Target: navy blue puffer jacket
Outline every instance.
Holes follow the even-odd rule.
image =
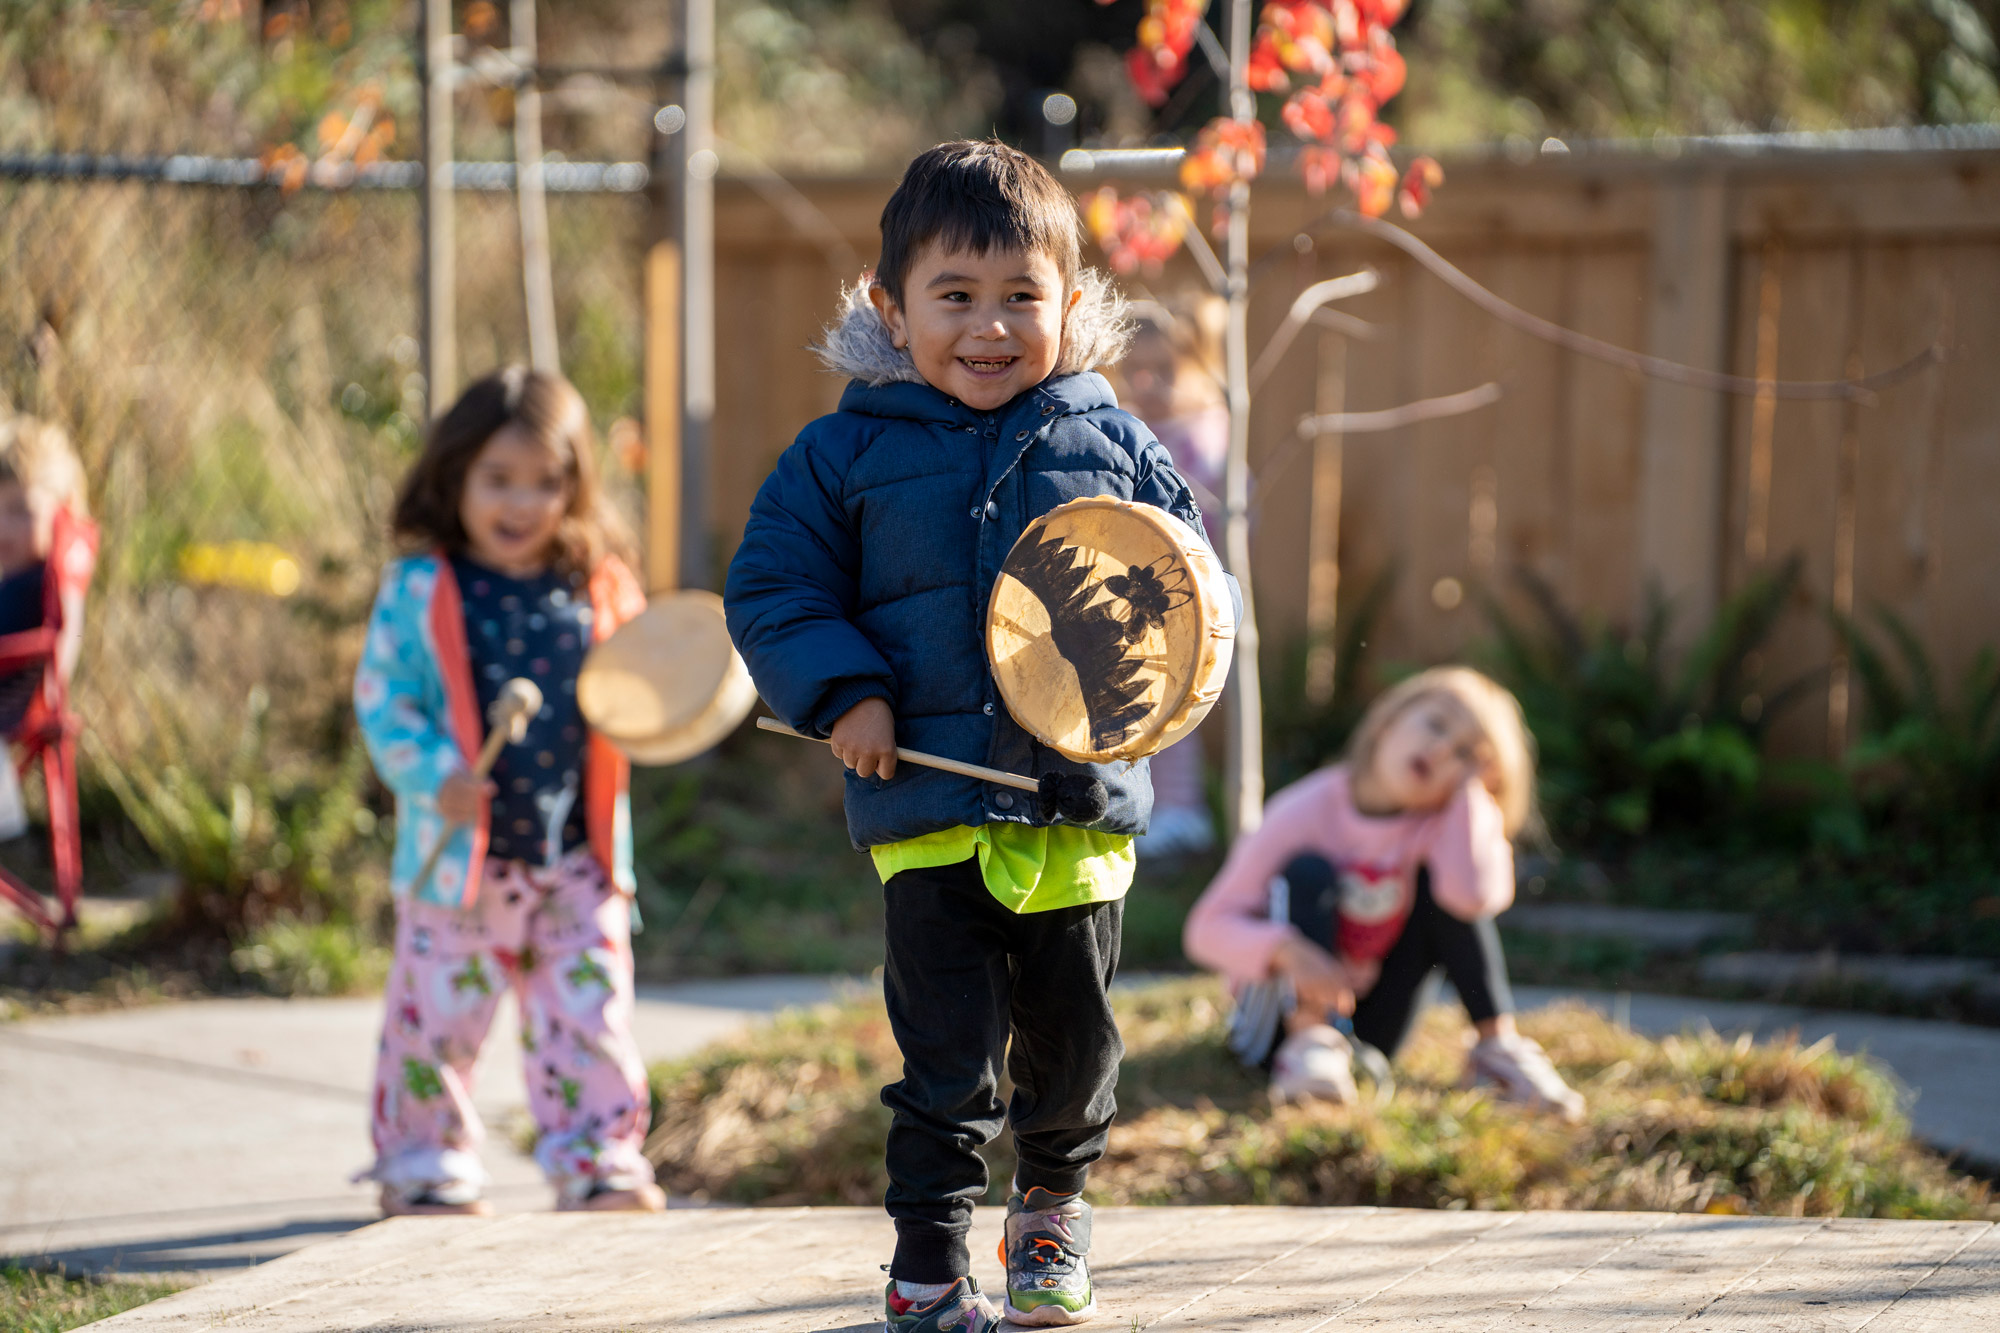
[[[1064,367],[1103,345],[1104,296],[1093,283],[1076,310],[1066,340],[1063,365],[1048,380],[994,412],[976,412],[918,379],[906,354],[892,350],[871,306],[854,301],[820,352],[834,367],[862,375],[849,384],[835,413],[810,423],[781,458],[757,496],[724,591],[729,629],[765,701],[792,727],[822,737],[848,708],[872,696],[890,702],[903,746],[1034,777],[1057,770],[1093,772],[1105,782],[1111,801],[1101,831],[1143,833],[1153,801],[1145,762],[1076,765],[1033,740],[1008,714],[988,668],[981,637],[987,598],[1007,553],[1029,522],[1068,500],[1105,494],[1165,507],[1200,532],[1196,504],[1165,450],[1139,420],[1120,409],[1101,375]],[[961,825],[1044,822],[1026,793],[903,763],[890,781],[847,775],[845,804],[851,840],[859,849]]]

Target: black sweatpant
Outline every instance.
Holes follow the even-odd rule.
[[[1118,961],[1122,924],[1122,900],[1018,915],[992,898],[975,857],[953,865],[899,872],[885,884],[887,953],[884,980],[889,1019],[904,1060],[903,1079],[882,1089],[882,1101],[893,1113],[886,1154],[890,1184],[884,1202],[898,1233],[891,1273],[898,1281],[944,1283],[970,1272],[967,1236],[975,1203],[985,1194],[989,1173],[975,1149],[996,1137],[1006,1116],[1015,1132],[1019,1186],[1067,1194],[1082,1190],[1091,1164],[1101,1157],[1115,1109],[1114,1086],[1123,1048],[1106,994]],[[1004,1108],[997,1091],[1003,1058],[1015,1088]]]
[[[1497,929],[1490,918],[1466,923],[1438,906],[1431,892],[1428,869],[1419,869],[1413,910],[1395,944],[1382,960],[1376,984],[1358,1000],[1352,1019],[1354,1036],[1393,1058],[1405,1040],[1434,972],[1440,968],[1456,990],[1473,1022],[1485,1021],[1513,1011],[1513,1003]],[[1339,879],[1330,862],[1316,855],[1302,855],[1289,862],[1284,870],[1291,922],[1307,937],[1332,951],[1339,897]]]

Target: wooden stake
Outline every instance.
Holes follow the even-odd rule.
[[[424,184],[422,216],[423,322],[423,368],[426,390],[426,416],[433,419],[447,408],[456,394],[455,289],[455,217],[453,191],[453,68],[450,0],[423,0],[422,110]]]
[[[1259,636],[1254,607],[1249,515],[1249,436],[1250,390],[1247,319],[1251,188],[1248,182],[1240,180],[1230,186],[1227,246],[1227,314],[1225,356],[1230,435],[1224,481],[1225,563],[1238,582],[1243,604],[1236,635],[1232,684],[1226,694],[1228,744],[1225,767],[1225,822],[1231,838],[1255,831],[1261,822],[1264,790]],[[1257,103],[1247,84],[1252,12],[1250,0],[1229,0],[1229,112],[1239,123],[1255,121]]]
[[[656,240],[646,253],[644,280],[645,339],[644,360],[644,408],[647,455],[647,584],[655,595],[680,587],[681,451],[680,341],[681,251],[674,239]]]
[[[1779,247],[1774,241],[1766,245],[1762,258],[1755,352],[1757,381],[1752,411],[1744,548],[1746,561],[1763,562],[1767,554],[1776,395],[1777,358],[1782,296]]]
[[[510,40],[516,59],[526,73],[515,89],[514,143],[516,160],[516,182],[523,269],[523,283],[532,367],[558,375],[561,369],[554,302],[546,198],[543,177],[542,130],[537,68],[536,0],[510,0]]]
[[[1325,705],[1333,696],[1337,666],[1335,637],[1340,576],[1339,549],[1344,459],[1344,435],[1338,428],[1318,431],[1313,442],[1308,550],[1306,622],[1309,642],[1305,686],[1308,703]],[[1339,415],[1345,411],[1346,339],[1337,334],[1322,333],[1319,342],[1319,370],[1316,386],[1315,411],[1320,418]]]

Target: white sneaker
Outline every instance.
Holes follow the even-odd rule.
[[[1345,1105],[1355,1104],[1359,1099],[1352,1068],[1353,1049],[1346,1037],[1330,1026],[1317,1025],[1289,1035],[1275,1053],[1269,1095],[1276,1104],[1317,1099]]]
[[[1467,1087],[1494,1086],[1502,1100],[1516,1102],[1535,1109],[1555,1111],[1568,1123],[1580,1123],[1585,1113],[1585,1100],[1561,1078],[1539,1043],[1518,1033],[1507,1033],[1478,1041],[1471,1049],[1461,1084]]]

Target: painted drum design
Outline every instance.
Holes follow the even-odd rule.
[[[1160,507],[1102,496],[1064,503],[1028,526],[1002,567],[989,601],[985,631],[988,660],[1004,701],[1015,720],[1040,741],[1072,761],[1098,763],[1144,758],[1191,732],[1219,697],[1233,650],[1236,619],[1226,575],[1204,537]]]

